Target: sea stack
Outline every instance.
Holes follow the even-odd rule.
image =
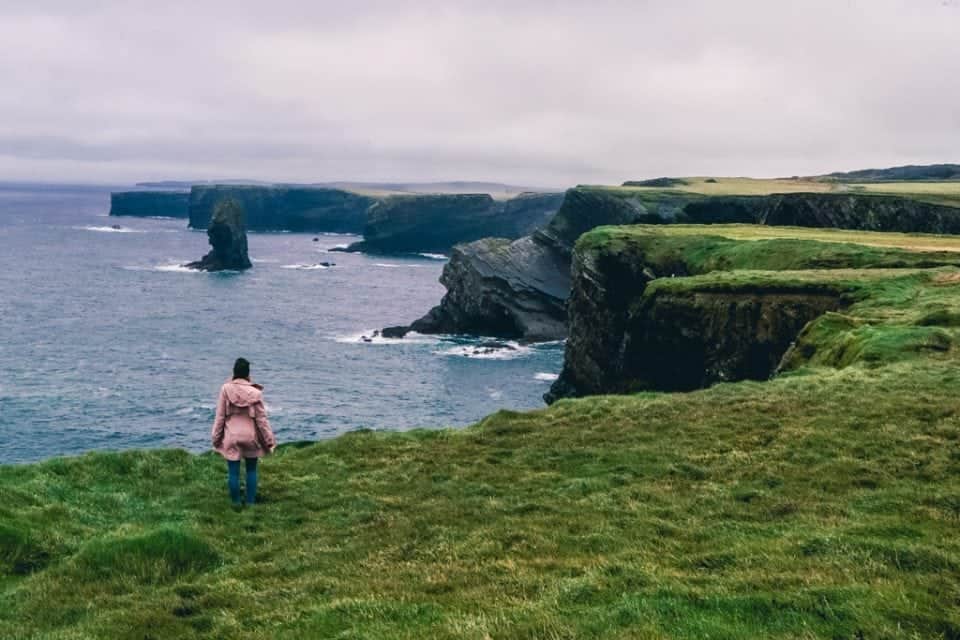
[[[184,265],[189,268],[207,271],[234,270],[245,270],[252,266],[248,254],[244,209],[237,200],[228,197],[217,204],[207,230],[211,251],[200,260]]]

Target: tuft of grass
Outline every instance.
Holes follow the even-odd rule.
[[[215,567],[220,561],[218,553],[202,537],[177,527],[166,526],[138,533],[117,533],[91,540],[83,545],[73,558],[72,573],[77,580],[107,581],[112,580],[127,580],[149,584],[161,583],[203,572]]]
[[[5,519],[0,524],[0,574],[17,575],[28,574],[43,567],[49,559],[49,553],[34,537],[31,531],[24,524],[13,519]]]

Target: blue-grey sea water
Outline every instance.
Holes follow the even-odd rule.
[[[213,274],[187,271],[177,265],[201,257],[209,249],[205,232],[187,231],[185,219],[109,218],[109,188],[0,184],[0,440],[0,463],[23,462],[96,450],[176,446],[197,452],[207,450],[216,394],[238,355],[250,359],[254,379],[263,383],[272,423],[280,441],[328,438],[357,428],[400,429],[467,425],[500,408],[525,409],[543,406],[541,397],[562,365],[562,345],[550,344],[473,356],[476,340],[424,336],[400,341],[363,341],[375,328],[410,322],[438,303],[444,291],[438,280],[444,260],[426,256],[385,257],[328,252],[332,248],[358,239],[350,236],[276,233],[249,234],[249,250],[255,266],[247,272]],[[316,265],[325,261],[337,263],[328,269]]]

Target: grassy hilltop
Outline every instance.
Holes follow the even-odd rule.
[[[619,187],[597,187],[602,189],[643,194],[671,192],[716,196],[750,195],[755,196],[788,193],[859,193],[902,196],[926,202],[951,206],[960,206],[960,180],[902,181],[838,181],[821,177],[801,178],[778,178],[772,179],[741,177],[700,177],[666,178],[634,183],[629,182]]]
[[[819,284],[842,289],[854,304],[810,324],[790,372],[766,382],[725,383],[690,393],[646,393],[559,401],[550,408],[526,413],[500,412],[467,429],[394,433],[359,432],[325,442],[286,445],[262,465],[263,504],[236,514],[228,506],[221,458],[175,451],[101,453],[0,469],[0,638],[492,638],[960,638],[960,302],[960,269],[949,264],[960,243],[947,237],[740,226],[701,228],[664,226],[658,250],[679,252],[723,271],[653,281],[649,287],[671,291]],[[615,252],[629,250],[637,229],[602,228],[583,238]],[[858,268],[790,270],[798,252],[827,252]]]

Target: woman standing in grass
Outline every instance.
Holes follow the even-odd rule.
[[[216,414],[212,430],[212,447],[228,461],[228,487],[231,500],[235,506],[241,506],[240,473],[240,461],[243,457],[246,462],[246,503],[251,506],[256,500],[258,475],[257,466],[258,458],[273,452],[276,446],[276,441],[268,419],[262,397],[262,385],[250,382],[250,364],[245,358],[238,358],[234,364],[233,377],[222,385],[217,402]]]

